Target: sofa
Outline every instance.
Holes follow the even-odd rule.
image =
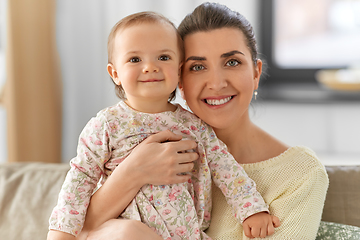
[[[4,163],[0,165],[0,240],[41,240],[46,239],[48,228],[48,219],[52,210],[56,203],[58,194],[64,179],[69,168],[69,164],[31,163],[14,163],[10,164]],[[360,166],[326,166],[330,182],[318,235],[316,239],[360,239]]]

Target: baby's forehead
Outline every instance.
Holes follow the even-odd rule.
[[[114,37],[117,40],[123,41],[126,40],[137,40],[138,38],[142,38],[142,40],[149,41],[155,41],[154,44],[157,42],[154,40],[165,40],[168,42],[177,41],[177,30],[170,25],[166,23],[156,22],[142,22],[144,23],[132,24],[122,28],[118,30]]]
[[[131,32],[137,34],[142,37],[146,40],[150,40],[153,36],[158,37],[163,36],[166,41],[175,41],[178,49],[181,55],[183,52],[183,42],[176,28],[168,22],[160,20],[154,21],[144,21],[128,24],[119,29],[114,37],[117,39],[129,38],[128,32]],[[149,29],[153,29],[153,31],[149,31]]]
[[[154,27],[159,30],[166,31],[176,34],[177,33],[177,29],[172,26],[171,24],[164,21],[157,20],[157,21],[152,20],[150,21],[144,21],[132,23],[125,25],[122,28],[118,29],[118,30],[116,35],[120,35],[127,30],[132,29],[138,29],[140,32],[142,28],[146,29],[149,28]]]

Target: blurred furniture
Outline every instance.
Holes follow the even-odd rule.
[[[48,219],[54,206],[55,206],[60,189],[69,168],[69,164],[37,163],[9,163],[5,164],[0,164],[0,238],[5,239],[14,240],[45,239],[48,231]],[[360,239],[360,207],[359,203],[360,195],[360,166],[333,166],[327,167],[330,183],[324,209],[323,216],[317,240],[324,239]]]

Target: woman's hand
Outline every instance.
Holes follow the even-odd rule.
[[[186,182],[190,177],[189,175],[178,175],[181,173],[190,171],[194,165],[193,161],[198,160],[198,154],[194,152],[184,152],[188,150],[194,149],[198,146],[194,141],[186,140],[180,141],[183,137],[175,134],[170,131],[164,131],[150,136],[137,146],[127,158],[116,168],[103,185],[92,197],[87,212],[82,234],[87,235],[87,233],[97,228],[106,221],[116,218],[120,215],[136,195],[141,187],[146,184],[162,185]]]
[[[74,236],[68,233],[63,232],[55,230],[49,230],[47,237],[47,240],[77,240]]]
[[[182,139],[182,135],[177,135],[168,130],[150,136],[135,148],[132,152],[121,164],[126,163],[129,172],[137,176],[141,186],[147,184],[162,185],[186,182],[190,177],[190,175],[181,175],[181,173],[189,172],[193,169],[194,165],[193,161],[197,160],[199,156],[196,152],[185,152],[192,149],[196,149],[197,145],[195,141],[187,140],[179,141]]]

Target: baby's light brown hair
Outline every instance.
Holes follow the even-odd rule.
[[[108,53],[108,63],[113,64],[114,41],[118,32],[124,29],[138,24],[147,23],[157,23],[168,24],[173,27],[176,33],[177,37],[177,42],[180,55],[180,63],[183,59],[184,55],[184,48],[182,39],[177,30],[175,26],[169,19],[162,15],[158,13],[150,11],[145,11],[143,12],[136,13],[125,17],[115,24],[110,33],[108,39],[107,49]],[[114,83],[115,85],[115,91],[117,96],[121,99],[126,99],[124,90],[121,85],[118,85]],[[169,97],[169,102],[175,98],[175,94],[176,90],[174,90]]]

